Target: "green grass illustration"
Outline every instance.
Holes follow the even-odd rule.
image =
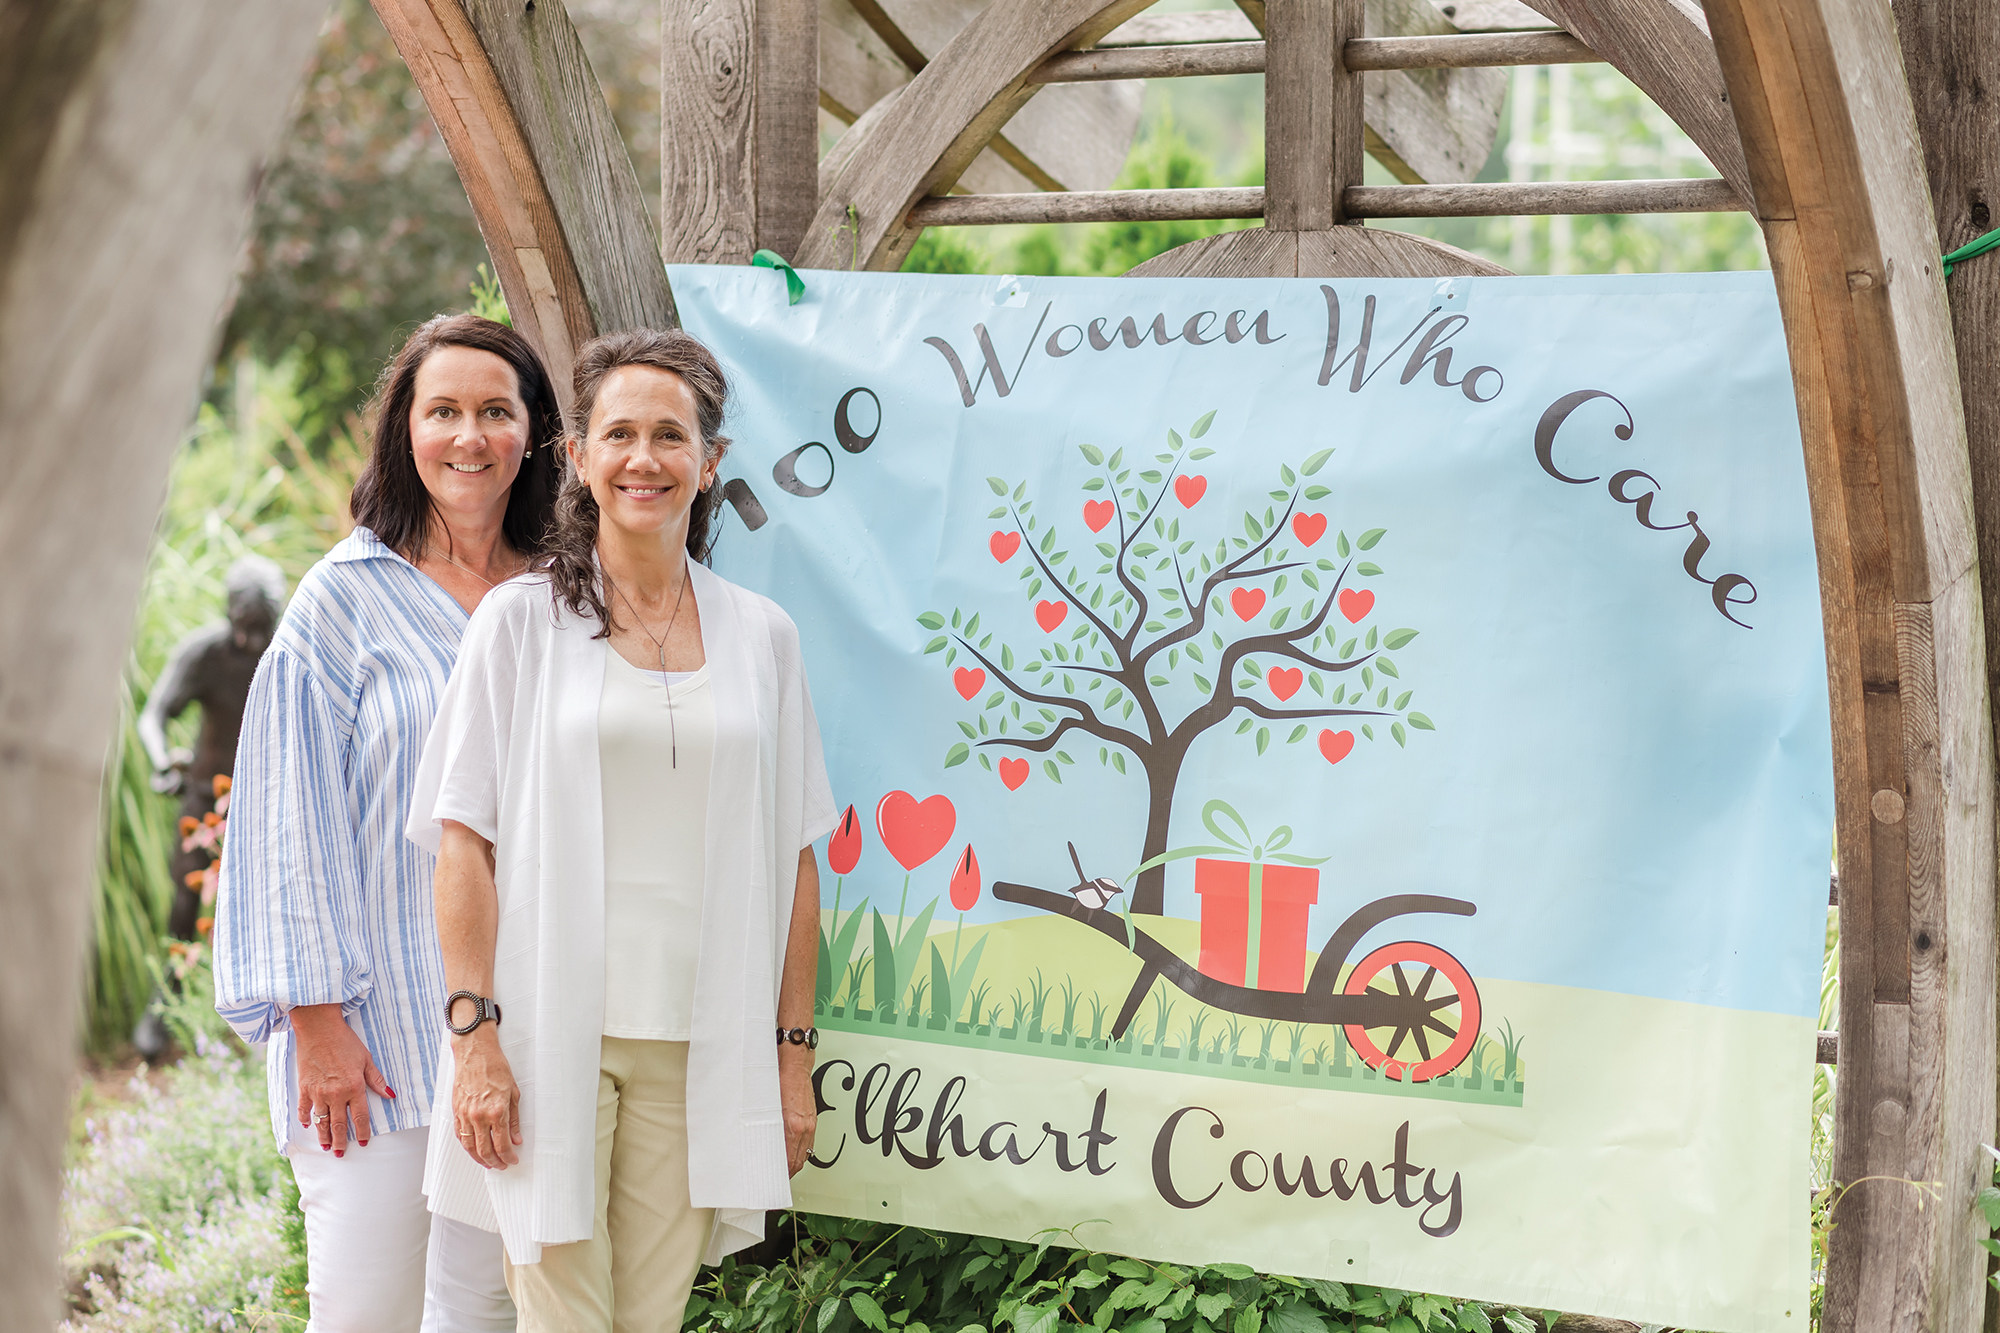
[[[964,1049],[1002,1051],[1126,1068],[1172,1070],[1263,1084],[1518,1107],[1526,1094],[1522,1036],[1507,1019],[1479,1036],[1469,1056],[1452,1074],[1420,1083],[1386,1076],[1355,1055],[1343,1026],[1249,1019],[1192,1002],[1166,979],[1156,981],[1124,1036],[1113,1042],[1109,1030],[1136,966],[1129,952],[1060,921],[1029,918],[988,925],[932,926],[935,901],[897,930],[863,898],[855,907],[822,913],[817,1022],[834,1032],[870,1033]],[[1192,956],[1196,923],[1158,917],[1147,927],[1179,951]]]

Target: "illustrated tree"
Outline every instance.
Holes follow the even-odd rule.
[[[1141,864],[1166,852],[1174,795],[1186,755],[1197,738],[1241,714],[1236,730],[1262,757],[1285,725],[1284,745],[1304,743],[1315,720],[1358,718],[1363,739],[1374,742],[1378,720],[1400,748],[1413,730],[1434,730],[1391,656],[1418,636],[1416,629],[1372,626],[1376,594],[1349,582],[1381,577],[1382,567],[1361,557],[1384,540],[1386,529],[1329,533],[1326,514],[1302,509],[1330,496],[1329,487],[1309,483],[1334,452],[1323,448],[1294,468],[1283,463],[1262,513],[1241,511],[1239,528],[1192,536],[1195,515],[1209,491],[1207,477],[1185,470],[1215,453],[1193,443],[1208,434],[1215,411],[1194,422],[1186,438],[1171,428],[1156,467],[1141,469],[1090,444],[1079,446],[1093,473],[1081,483],[1084,536],[1037,511],[1025,484],[987,478],[1002,503],[988,516],[1007,523],[989,537],[988,552],[1002,565],[1019,563],[1018,580],[1044,638],[1023,650],[982,630],[979,611],[924,612],[917,621],[935,633],[924,652],[943,653],[959,695],[978,708],[946,755],[946,768],[975,758],[1013,791],[1029,780],[1036,755],[1048,780],[1061,784],[1078,736],[1097,739],[1100,765],[1125,775],[1128,754],[1145,775],[1150,797]],[[1150,865],[1131,887],[1130,911],[1163,914],[1165,866]],[[1316,747],[1331,765],[1343,761],[1356,745],[1353,731],[1319,729]],[[961,653],[977,665],[955,666]]]

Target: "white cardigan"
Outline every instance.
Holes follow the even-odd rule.
[[[523,1143],[519,1165],[491,1171],[469,1157],[451,1133],[453,1065],[447,1038],[439,1075],[424,1188],[434,1212],[501,1234],[514,1263],[539,1262],[541,1245],[586,1240],[593,1233],[595,1128],[604,981],[603,823],[597,717],[608,648],[596,622],[557,605],[546,578],[526,575],[490,591],[472,617],[420,763],[407,836],[436,854],[443,820],[458,820],[494,844],[498,903],[494,996],[504,1011],[499,1038],[519,1088]],[[692,1203],[718,1210],[704,1263],[762,1238],[764,1211],[791,1205],[776,1058],[776,1007],[801,849],[832,829],[836,820],[794,624],[781,608],[689,561],[718,726],[705,837],[705,882],[688,1073],[688,1131]]]

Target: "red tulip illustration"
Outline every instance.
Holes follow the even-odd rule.
[[[973,849],[968,843],[950,879],[950,896],[953,907],[962,913],[970,910],[977,902],[981,893],[981,881],[978,863]]]
[[[839,876],[853,871],[864,844],[855,808],[851,803],[842,816],[834,833],[828,838],[827,855],[829,867]]]

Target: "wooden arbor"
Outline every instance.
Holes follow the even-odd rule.
[[[1845,932],[1835,1178],[1939,1182],[1938,1204],[1876,1180],[1841,1201],[1831,1244],[1827,1328],[1970,1328],[1981,1318],[1984,1263],[1971,1196],[1991,1168],[1978,1146],[1995,1136],[1994,769],[1970,471],[1936,237],[1896,35],[1886,9],[1872,0],[1710,0],[1706,19],[1688,0],[1530,0],[1551,25],[1543,31],[1460,33],[1379,0],[1240,0],[1248,24],[1212,15],[1139,19],[1149,0],[997,0],[936,49],[909,59],[908,80],[858,116],[825,162],[815,162],[813,0],[664,0],[664,252],[670,259],[741,263],[755,247],[777,248],[803,267],[894,269],[926,226],[1127,219],[1262,218],[1265,225],[1180,246],[1134,271],[1158,276],[1444,276],[1503,272],[1448,245],[1358,222],[1399,217],[1752,209],[1766,233],[1791,348],[1820,558],[1833,713]],[[620,150],[560,10],[486,0],[376,0],[419,80],[466,180],[508,294],[560,374],[581,337],[621,322],[672,318]],[[1472,185],[1411,169],[1388,108],[1439,70],[1609,60],[1674,118],[1719,171],[1707,180]],[[1066,83],[1261,71],[1266,75],[1266,185],[1260,189],[962,193],[1039,91]],[[908,38],[878,0],[853,5],[892,50]],[[1390,162],[1404,185],[1367,187],[1360,178],[1364,150]]]
[[[1000,0],[914,67],[900,91],[859,115],[822,181],[814,142],[816,22],[813,0],[664,0],[667,202],[662,229],[669,258],[737,263],[758,245],[831,266],[894,267],[923,225],[1096,217],[1264,217],[1266,226],[1186,246],[1147,265],[1147,272],[1353,276],[1495,272],[1449,247],[1352,224],[1385,216],[1750,207],[1765,228],[1791,347],[1823,577],[1846,921],[1836,1177],[1937,1181],[1937,1202],[1879,1180],[1858,1187],[1838,1211],[1826,1304],[1830,1329],[1973,1328],[1983,1294],[1972,1190],[1990,1171],[1977,1146],[1994,1135],[1993,759],[1975,537],[2000,551],[2000,516],[1976,507],[1923,153],[1892,18],[1882,0],[1709,0],[1706,22],[1691,0],[1534,0],[1569,35],[1372,34],[1361,0],[1241,0],[1265,40],[1112,42],[1144,0]],[[109,696],[143,562],[143,496],[157,493],[255,177],[318,17],[310,0],[0,0],[0,157],[15,188],[0,193],[0,391],[10,483],[0,494],[0,549],[13,576],[0,596],[0,807],[7,851],[0,904],[38,944],[7,970],[0,1045],[11,1075],[0,1135],[18,1150],[3,1183],[0,1328],[42,1328],[76,955],[96,764],[111,719],[87,701]],[[516,318],[564,383],[577,343],[601,329],[674,319],[652,221],[559,0],[377,0],[458,163]],[[1720,182],[1468,187],[1412,168],[1391,188],[1358,182],[1371,127],[1369,73],[1584,58],[1610,60],[1673,116],[1718,167]],[[1267,70],[1267,186],[1260,192],[947,196],[1042,86],[1064,81],[1258,69]],[[75,465],[76,439],[97,441],[99,471]],[[1934,0],[1937,11],[1974,12],[1972,0]],[[1995,50],[1974,25],[1957,45]]]

